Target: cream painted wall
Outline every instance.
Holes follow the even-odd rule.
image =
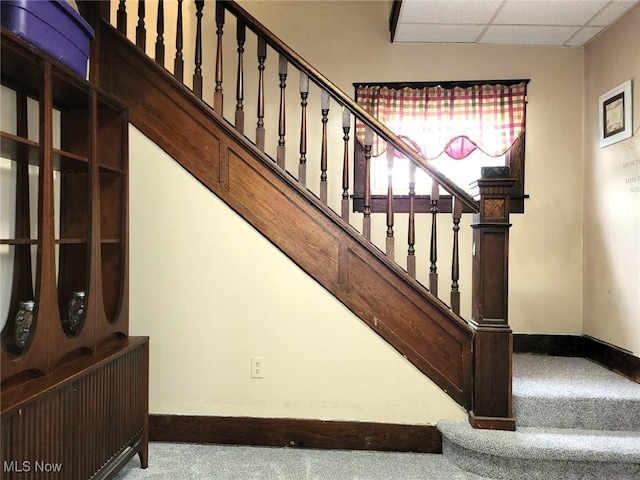
[[[130,250],[131,334],[151,336],[150,411],[154,413],[264,417],[282,417],[432,424],[443,418],[465,418],[465,413],[460,407],[342,305],[135,128],[130,128]],[[250,358],[263,357],[264,379],[250,379]]]
[[[626,349],[640,357],[640,134],[640,6],[637,6],[615,25],[588,45],[585,51],[585,80],[584,195],[584,333]],[[629,79],[633,80],[634,115],[633,121],[635,136],[604,148],[598,146],[598,104],[600,96]]]

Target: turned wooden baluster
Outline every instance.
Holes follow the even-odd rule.
[[[460,313],[460,296],[458,280],[459,282],[459,236],[460,224],[462,213],[462,202],[454,196],[452,199],[453,234],[452,267],[451,302],[451,307],[453,312],[459,315]]]
[[[127,32],[127,19],[126,4],[126,0],[120,0],[117,12],[117,30],[122,33],[126,36]]]
[[[159,65],[164,66],[165,47],[164,44],[164,9],[163,0],[159,0],[158,4],[157,17],[157,27],[156,29],[157,35],[155,47],[155,60]]]
[[[387,226],[386,237],[386,254],[393,262],[395,259],[394,230],[394,207],[393,184],[394,149],[391,144],[387,144],[387,154],[388,176],[387,206],[386,213],[386,222]]]
[[[200,98],[202,98],[203,89],[202,68],[202,18],[203,14],[204,0],[195,0],[197,21],[196,28],[195,61],[195,68],[193,78],[193,93]]]
[[[217,28],[216,32],[217,36],[216,66],[215,75],[215,85],[213,101],[213,109],[221,115],[223,115],[223,89],[222,85],[223,81],[223,49],[222,40],[225,17],[225,9],[222,1],[216,1],[216,24]]]
[[[366,240],[370,241],[371,237],[371,193],[370,180],[371,170],[371,154],[373,139],[373,132],[369,126],[365,126],[364,156],[365,162],[365,175],[364,196],[363,215],[364,213],[363,222],[363,235]]]
[[[439,195],[439,185],[434,179],[432,182],[432,190],[430,200],[431,206],[430,211],[432,215],[431,241],[430,244],[430,262],[429,285],[429,290],[433,295],[438,296],[438,284],[437,261],[437,219]]]
[[[309,82],[308,75],[301,71],[300,74],[300,86],[301,108],[302,108],[301,115],[300,152],[298,180],[302,186],[306,186],[306,163],[307,141],[306,111],[309,88]]]
[[[343,156],[342,188],[341,217],[347,222],[349,222],[349,148],[350,116],[350,111],[345,107],[343,110],[342,122],[344,147]]]
[[[176,54],[174,62],[174,76],[178,81],[183,82],[184,72],[183,47],[183,21],[182,6],[183,0],[178,0],[177,9],[176,38]]]
[[[146,40],[145,17],[145,4],[144,0],[139,0],[138,5],[138,22],[136,28],[136,46],[142,50],[146,52]]]
[[[285,158],[286,154],[285,145],[286,123],[286,111],[285,94],[288,62],[284,55],[280,54],[279,59],[280,98],[279,109],[278,136],[279,135],[277,150],[277,165],[284,170],[285,168]]]
[[[415,181],[416,167],[414,163],[410,161],[409,170],[409,207],[408,230],[408,242],[407,265],[407,272],[411,277],[416,278],[415,240]]]
[[[330,103],[330,97],[328,92],[322,89],[321,94],[322,131],[321,152],[321,167],[320,190],[320,199],[323,204],[327,204],[328,191],[327,182],[327,126]]]
[[[243,66],[244,46],[246,39],[246,25],[242,19],[238,18],[237,21],[237,44],[238,60],[236,90],[235,126],[239,133],[244,134],[244,117],[245,119],[243,102],[244,98],[244,70]]]
[[[256,132],[256,145],[260,150],[264,151],[265,147],[264,111],[264,75],[265,63],[267,52],[266,40],[260,36],[258,39],[258,70],[259,74],[258,83],[258,94],[257,117],[258,118]]]

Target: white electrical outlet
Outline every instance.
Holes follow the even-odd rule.
[[[251,357],[251,378],[260,379],[264,378],[264,358],[260,357]]]

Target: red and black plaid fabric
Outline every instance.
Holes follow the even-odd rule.
[[[490,156],[496,157],[504,154],[524,130],[526,93],[526,82],[513,85],[476,85],[466,88],[456,87],[448,89],[438,86],[417,89],[408,87],[397,89],[381,86],[363,86],[358,89],[357,100],[362,107],[398,135],[409,137],[420,146],[421,154],[428,159],[433,159],[445,152],[453,158],[463,158],[477,148]],[[381,155],[386,149],[386,142],[374,134],[372,149],[373,156]],[[364,125],[358,121],[356,127],[357,139],[364,144]]]

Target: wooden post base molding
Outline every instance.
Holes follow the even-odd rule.
[[[483,417],[477,416],[471,411],[469,414],[469,421],[473,428],[484,429],[514,431],[516,430],[516,423],[514,418]]]

